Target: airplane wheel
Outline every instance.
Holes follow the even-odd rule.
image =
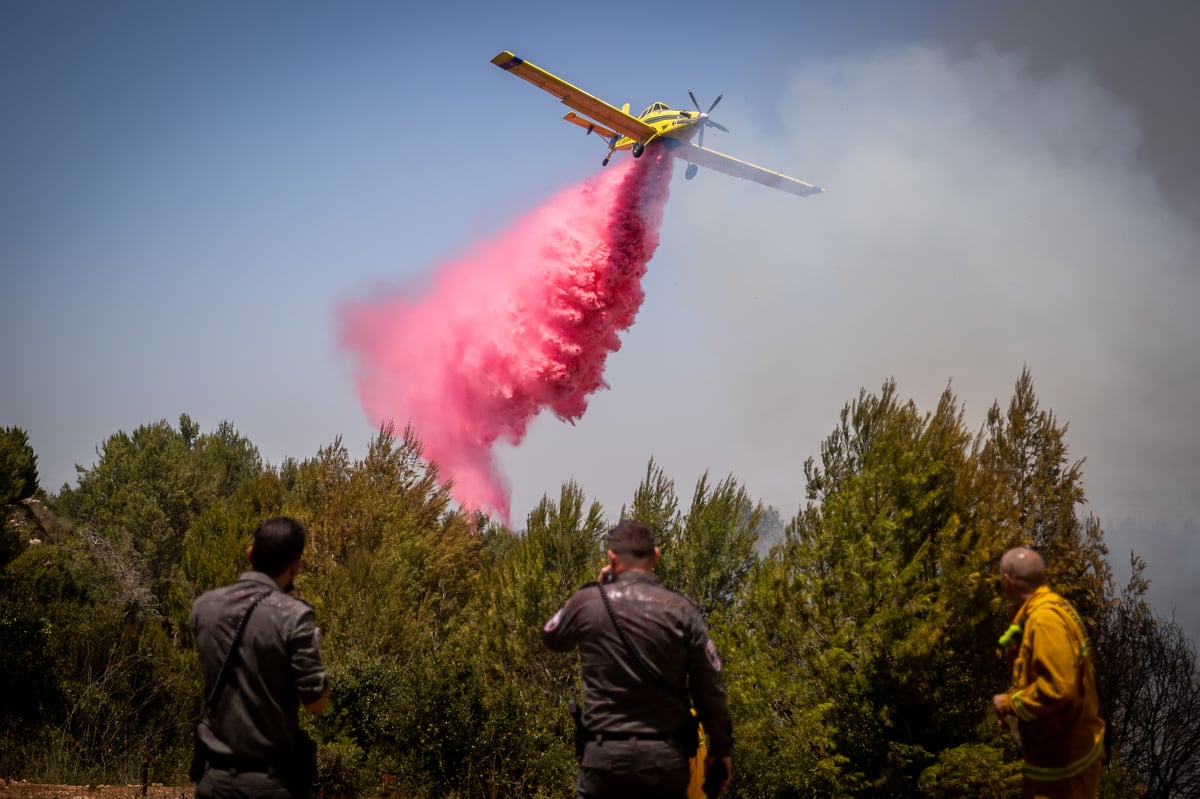
[[[685,179],[692,180],[696,175],[698,171],[698,165],[694,164],[689,164],[685,172]]]
[[[641,157],[645,149],[645,145],[641,142],[635,142],[632,147],[632,155],[635,159]]]

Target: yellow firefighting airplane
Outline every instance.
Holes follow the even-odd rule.
[[[606,139],[609,151],[603,162],[606,166],[614,151],[630,149],[634,158],[640,157],[650,141],[661,140],[671,154],[688,162],[685,177],[689,180],[695,177],[699,165],[801,196],[808,196],[824,191],[814,185],[729,156],[703,146],[704,129],[709,126],[728,132],[726,128],[708,117],[721,98],[717,97],[707,111],[701,111],[694,95],[688,91],[696,111],[672,109],[662,102],[655,102],[639,116],[630,115],[628,103],[619,109],[505,50],[494,57],[492,63],[518,76],[553,95],[572,110],[564,119]],[[698,133],[698,143],[689,141]]]

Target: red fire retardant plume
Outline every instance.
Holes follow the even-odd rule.
[[[466,256],[439,266],[423,296],[396,295],[341,308],[341,343],[357,357],[357,389],[368,417],[377,425],[393,420],[399,428],[410,422],[424,446],[424,456],[439,465],[441,477],[453,480],[453,495],[466,509],[490,511],[509,522],[509,489],[494,460],[492,446],[499,438],[516,445],[524,438],[530,420],[546,407],[566,422],[582,417],[591,394],[606,385],[602,377],[607,355],[620,347],[619,333],[631,326],[644,297],[640,281],[657,246],[673,159],[652,146],[641,159],[622,159],[595,177],[563,191],[491,240],[477,245]]]

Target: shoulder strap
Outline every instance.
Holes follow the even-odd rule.
[[[686,687],[672,684],[651,669],[635,646],[631,642],[613,610],[610,600],[602,584],[596,583],[606,609],[623,643],[632,656],[642,672],[670,694],[674,695],[683,694],[686,698],[687,694]]]
[[[206,701],[205,706],[202,711],[202,719],[208,710],[214,706],[223,688],[229,664],[238,648],[250,615],[261,601],[270,594],[270,589],[255,596],[250,605],[241,618],[235,632],[230,648],[222,663],[215,683]]]

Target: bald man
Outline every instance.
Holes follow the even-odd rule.
[[[1012,625],[1000,643],[1006,647],[1012,667],[1012,688],[993,697],[994,710],[1003,725],[1015,718],[1024,760],[1022,799],[1094,799],[1098,795],[1105,725],[1100,716],[1090,644],[1077,610],[1065,599],[1049,590],[1043,558],[1031,549],[1021,547],[1007,551],[1001,559],[1000,572],[1003,593],[1016,609]]]

